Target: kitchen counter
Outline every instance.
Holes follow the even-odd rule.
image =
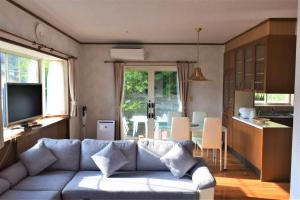
[[[232,118],[239,121],[255,127],[259,129],[274,128],[291,128],[288,126],[284,125],[274,122],[270,121],[264,122],[266,123],[261,123],[256,121],[252,119],[247,119],[236,116],[233,116]]]
[[[265,124],[257,122],[252,119],[246,119],[234,116],[232,122],[232,150],[236,156],[259,176],[262,181],[277,181],[281,182],[285,181],[289,181],[290,175],[291,152],[292,140],[292,127],[269,121]]]

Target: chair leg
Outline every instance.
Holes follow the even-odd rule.
[[[222,171],[222,148],[220,148],[219,152],[220,150],[220,171]]]

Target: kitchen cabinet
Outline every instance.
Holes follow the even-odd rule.
[[[263,38],[259,40],[255,43],[255,85],[254,89],[258,92],[271,93],[283,93],[290,94],[294,93],[295,67],[296,41],[296,35],[271,35]]]
[[[254,62],[255,58],[254,56],[255,52],[254,45],[250,44],[252,45],[247,45],[244,49],[244,82],[243,84],[244,88],[242,89],[247,90],[253,90],[254,88],[255,73],[254,66]]]
[[[229,51],[231,52],[226,52],[224,58],[224,63],[223,84],[223,121],[222,119],[223,126],[227,127],[227,131],[228,145],[232,147],[232,132],[231,134],[232,126],[231,128],[232,121],[232,117],[234,113],[234,105],[235,85],[235,55],[233,51]]]
[[[236,89],[239,90],[243,89],[244,85],[244,56],[243,49],[241,48],[235,51],[236,56],[235,57],[235,67],[236,72],[235,79],[236,79],[235,82]]]
[[[233,144],[232,148],[235,153],[239,155],[238,157],[242,160],[246,160],[248,167],[250,164],[250,168],[255,168],[259,173],[261,181],[289,181],[290,177],[291,150],[292,142],[292,128],[277,123],[271,122],[267,125],[256,124],[256,123],[250,120],[234,117],[232,126],[233,140]]]
[[[294,36],[271,35],[258,40],[233,50],[235,57],[235,68],[236,72],[235,77],[235,89],[245,91],[253,91],[267,93],[294,93],[295,58],[296,46],[296,37]]]

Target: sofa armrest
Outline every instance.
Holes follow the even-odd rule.
[[[188,173],[192,177],[192,181],[193,183],[197,188],[199,190],[210,188],[214,187],[216,185],[216,181],[214,177],[209,170],[205,163],[201,158],[197,158],[198,162]]]

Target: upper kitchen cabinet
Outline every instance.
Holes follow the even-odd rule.
[[[235,89],[238,90],[253,91],[269,93],[294,93],[295,62],[296,44],[296,19],[269,19],[232,39],[225,44],[226,51],[234,52],[235,56]]]
[[[294,93],[295,67],[296,41],[296,35],[270,35],[259,41],[257,43],[255,47],[256,51],[255,74],[255,89],[257,92],[274,93],[286,93],[290,94]]]

